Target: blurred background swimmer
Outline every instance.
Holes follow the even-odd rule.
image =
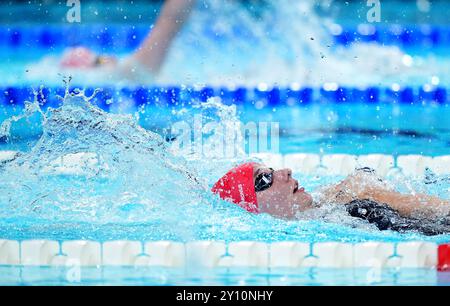
[[[195,4],[196,0],[166,0],[164,3],[155,25],[152,29],[150,33],[134,53],[122,59],[112,56],[104,54],[98,54],[86,47],[81,46],[67,49],[63,54],[59,65],[64,69],[82,69],[105,68],[110,70],[114,73],[118,73],[120,77],[131,79],[137,79],[143,75],[149,76],[158,74],[164,62],[173,40],[182,27],[189,16],[192,9]]]

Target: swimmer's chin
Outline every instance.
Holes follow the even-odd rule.
[[[311,194],[304,192],[303,192],[299,195],[298,195],[296,203],[293,205],[297,207],[297,211],[303,212],[304,211],[314,208],[314,202],[312,197]]]
[[[292,205],[293,211],[293,213],[291,214],[289,219],[297,220],[302,218],[304,213],[313,209],[317,207],[311,195],[307,193],[303,193],[302,196],[301,200],[296,203]]]

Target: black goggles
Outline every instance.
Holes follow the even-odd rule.
[[[267,172],[258,174],[255,179],[255,191],[258,192],[263,191],[271,187],[273,183],[273,175],[274,169],[270,168],[271,172]]]

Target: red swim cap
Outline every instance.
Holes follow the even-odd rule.
[[[258,213],[258,208],[253,176],[253,168],[256,163],[252,162],[248,162],[240,165],[232,169],[216,182],[211,190],[213,193],[217,193],[222,199],[230,201],[253,213]]]

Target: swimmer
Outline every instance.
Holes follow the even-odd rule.
[[[161,13],[158,17],[157,21],[151,32],[135,52],[121,61],[119,59],[112,56],[98,54],[86,47],[77,47],[68,49],[63,53],[60,65],[62,68],[75,69],[109,68],[115,70],[124,77],[129,77],[137,70],[145,71],[152,75],[156,75],[160,70],[173,40],[187,19],[196,0],[166,0],[163,6]]]
[[[423,194],[403,194],[396,191],[385,182],[376,176],[375,171],[369,168],[362,168],[335,185],[323,187],[317,190],[318,195],[315,200],[292,176],[292,171],[288,169],[275,170],[258,163],[249,162],[239,165],[228,172],[213,185],[212,192],[218,194],[222,199],[232,202],[253,213],[266,213],[281,219],[295,220],[305,211],[327,204],[333,204],[344,205],[348,213],[353,217],[363,219],[374,224],[381,230],[392,230],[400,232],[415,230],[426,235],[433,235],[450,233],[450,202],[437,197]]]

